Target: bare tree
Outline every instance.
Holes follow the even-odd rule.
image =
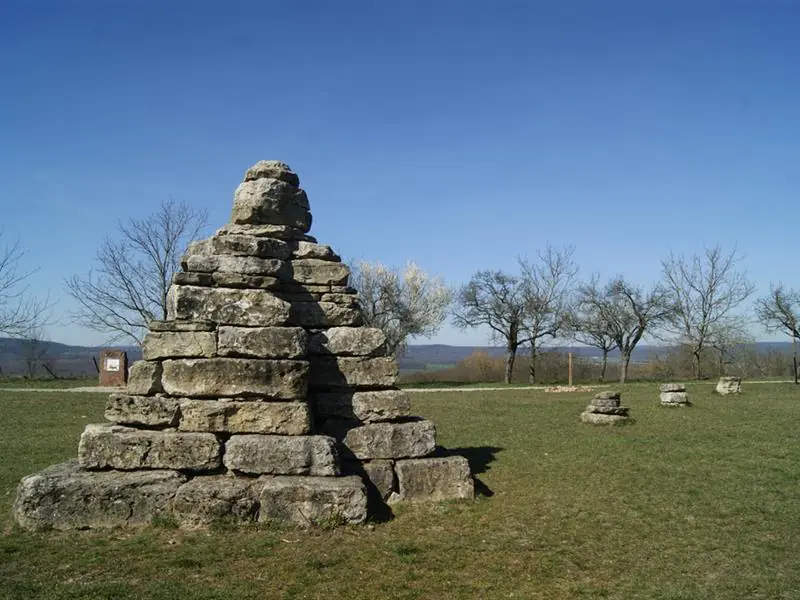
[[[781,332],[790,336],[792,340],[793,352],[793,371],[795,384],[800,383],[800,367],[798,363],[798,342],[800,338],[800,291],[784,287],[781,282],[776,286],[771,286],[769,294],[756,300],[756,315],[759,321],[768,332]]]
[[[48,344],[41,327],[30,329],[21,341],[21,351],[26,370],[26,374],[29,379],[33,379],[36,375],[38,368],[43,365],[46,356],[48,352]]]
[[[120,222],[116,236],[106,237],[95,257],[96,269],[84,277],[76,275],[65,281],[66,291],[80,306],[73,316],[76,322],[90,329],[108,334],[110,343],[126,339],[139,345],[151,319],[165,319],[167,314],[166,297],[174,273],[179,269],[181,257],[189,242],[196,238],[207,221],[207,211],[193,208],[187,204],[170,199],[163,202],[156,212],[144,219],[129,219],[127,223]]]
[[[662,264],[664,282],[669,294],[673,310],[669,326],[679,342],[687,345],[691,350],[695,378],[701,378],[701,355],[714,339],[728,337],[730,332],[744,329],[742,317],[735,314],[735,310],[755,289],[744,272],[737,268],[742,259],[736,248],[726,254],[719,245],[705,249],[703,255],[694,255],[690,260],[672,254]]]
[[[620,275],[606,284],[603,288],[599,288],[596,277],[589,284],[582,287],[580,294],[586,309],[596,312],[601,322],[607,326],[607,332],[619,350],[621,355],[620,376],[620,383],[626,383],[628,370],[633,351],[646,332],[652,332],[664,323],[671,313],[666,292],[658,286],[647,293],[640,287],[625,281]]]
[[[41,300],[31,296],[25,282],[34,271],[25,271],[20,269],[20,260],[25,256],[18,240],[10,244],[4,244],[0,250],[0,334],[11,337],[23,337],[28,331],[47,324],[47,311],[52,307],[48,299]]]
[[[367,325],[382,329],[386,335],[388,351],[395,355],[404,351],[408,336],[430,337],[436,333],[445,319],[452,297],[452,292],[440,278],[430,276],[413,263],[408,263],[402,272],[396,269],[361,261],[354,266],[350,282],[359,293],[359,303]]]
[[[573,247],[556,248],[549,245],[544,250],[538,253],[538,260],[532,261],[523,258],[519,260],[521,271],[520,287],[523,308],[521,329],[524,333],[530,348],[529,383],[536,383],[536,359],[544,340],[556,338],[564,329],[568,322],[569,302],[578,269],[572,258],[574,251]]]
[[[579,287],[573,312],[569,315],[569,329],[574,340],[579,343],[600,349],[602,353],[600,382],[604,382],[609,353],[617,347],[617,343],[614,339],[611,324],[605,319],[605,311],[601,310],[602,304],[595,299],[599,296],[598,287],[598,280],[595,275],[589,283]]]
[[[716,351],[718,364],[718,374],[722,376],[726,375],[729,365],[733,364],[736,360],[737,356],[741,357],[744,353],[744,348],[755,341],[746,326],[746,322],[743,319],[738,321],[733,321],[723,328],[718,328],[714,336],[712,336],[707,346]]]
[[[454,325],[461,328],[484,326],[488,327],[496,338],[503,341],[506,351],[505,383],[510,383],[517,350],[527,339],[520,339],[524,307],[520,279],[499,271],[482,270],[474,274],[469,282],[458,291],[456,298],[456,307],[454,311]]]

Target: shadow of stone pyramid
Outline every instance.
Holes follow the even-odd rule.
[[[474,483],[466,457],[436,455],[435,424],[411,415],[408,395],[396,387],[397,364],[387,353],[382,331],[364,326],[356,291],[348,286],[349,270],[329,246],[319,244],[308,233],[312,221],[307,195],[299,186],[299,178],[285,163],[263,160],[249,169],[236,191],[231,221],[208,239],[191,244],[168,292],[168,319],[151,322],[143,344],[143,360],[133,363],[125,392],[110,395],[105,413],[108,423],[88,425],[80,438],[78,458],[23,478],[14,505],[15,518],[24,528],[79,528],[145,524],[158,517],[175,519],[181,526],[200,526],[215,522],[281,521],[301,525],[361,523],[371,514],[385,514],[389,504],[473,497]]]

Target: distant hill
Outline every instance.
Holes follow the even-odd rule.
[[[451,366],[478,351],[486,352],[491,356],[502,357],[505,353],[503,347],[485,346],[454,346],[437,344],[409,345],[407,352],[398,361],[400,369],[407,372]],[[45,346],[45,358],[59,377],[91,377],[96,375],[96,368],[92,358],[97,359],[101,351],[109,346],[75,346],[52,342],[39,342]],[[26,372],[25,355],[25,341],[11,338],[0,338],[0,375],[21,375]],[[791,353],[791,344],[787,342],[758,342],[756,346],[759,353],[774,351],[785,353]],[[601,352],[594,348],[574,346],[549,348],[553,350],[572,351],[578,356],[590,358],[601,358]],[[633,362],[644,362],[655,352],[663,352],[666,348],[653,346],[641,346],[636,349],[632,358]],[[116,348],[126,351],[131,362],[141,359],[141,349],[136,346],[114,346]],[[610,356],[612,360],[619,358],[618,352],[612,352]],[[41,376],[46,376],[45,371],[40,368],[38,372]],[[521,348],[520,355],[525,356],[526,350]]]

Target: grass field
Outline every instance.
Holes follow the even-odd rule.
[[[738,398],[712,396],[713,385],[690,386],[693,408],[669,409],[658,407],[656,385],[630,385],[622,396],[636,422],[625,427],[599,428],[581,424],[578,417],[588,395],[523,391],[422,394],[413,396],[415,411],[437,422],[440,444],[461,450],[470,457],[483,493],[476,501],[402,508],[391,522],[326,531],[255,527],[186,532],[163,525],[146,529],[34,534],[19,531],[8,517],[16,483],[23,475],[76,455],[78,436],[85,423],[101,421],[104,395],[1,392],[0,483],[0,598],[240,598],[319,599],[598,598],[678,600],[697,599],[800,599],[800,429],[800,391],[791,385],[749,385]]]

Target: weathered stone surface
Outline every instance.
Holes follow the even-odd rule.
[[[737,377],[720,377],[715,389],[716,393],[723,395],[737,394],[741,392],[741,378]]]
[[[338,476],[337,455],[335,449],[335,439],[325,436],[293,436],[244,434],[231,436],[226,445],[223,462],[227,468],[236,471],[253,474],[294,475]]]
[[[303,435],[311,432],[311,418],[308,404],[304,402],[284,402],[185,400],[180,403],[181,413],[179,427],[180,431],[231,433],[251,433],[293,435]]]
[[[154,517],[169,514],[171,500],[180,486],[187,480],[184,476],[174,471],[157,470],[129,472],[110,471],[102,472],[89,472],[81,470],[76,459],[52,466],[38,473],[24,477],[19,485],[12,514],[19,525],[28,530],[56,529],[61,530],[141,525],[151,522]]]
[[[350,274],[350,270],[348,266],[340,262],[310,258],[306,259],[295,259],[290,261],[292,274],[291,279],[302,284],[333,285],[346,285]]]
[[[659,385],[659,392],[685,392],[686,388],[685,384],[679,383],[667,383]]]
[[[217,272],[212,274],[213,284],[218,287],[239,288],[258,290],[275,290],[280,289],[281,283],[277,278],[268,276],[247,275],[236,273],[229,273]]]
[[[247,256],[261,258],[288,259],[292,254],[292,248],[286,241],[273,238],[261,237],[238,234],[229,234],[227,235],[216,235],[211,238],[211,246],[214,253],[226,255]]]
[[[364,320],[360,311],[356,306],[342,306],[338,304],[327,302],[293,302],[291,306],[290,324],[307,328],[352,327],[361,325]]]
[[[81,467],[88,469],[101,469],[110,468],[123,470],[144,469],[167,469],[197,471],[211,470],[219,467],[221,450],[219,440],[211,433],[183,433],[143,430],[108,424],[91,424],[86,426],[80,440],[78,454]]]
[[[178,357],[212,357],[216,355],[217,343],[217,337],[215,332],[203,331],[178,331],[174,332],[150,331],[144,338],[142,345],[142,355],[144,360],[153,360],[161,358]]]
[[[333,388],[342,387],[393,387],[396,381],[398,372],[396,361],[392,357],[369,358],[327,358],[321,357],[311,363],[309,386],[320,388],[329,387]]]
[[[222,356],[246,356],[266,358],[303,358],[306,354],[308,343],[308,334],[305,329],[298,327],[279,327],[253,328],[226,326],[220,326],[218,333],[218,353]]]
[[[676,392],[660,392],[660,402],[662,405],[675,406],[685,406],[690,404],[687,392]]]
[[[172,286],[190,286],[213,287],[216,285],[214,274],[210,273],[201,273],[193,272],[189,273],[180,271],[174,274],[172,280]]]
[[[355,419],[364,422],[376,422],[393,420],[410,416],[411,399],[406,392],[399,390],[316,393],[313,396],[316,414],[323,418]]]
[[[258,502],[252,489],[257,480],[249,478],[220,475],[215,476],[198,476],[179,488],[172,503],[173,516],[180,525],[186,527],[200,527],[218,522],[229,523],[245,523],[255,521],[258,513]]]
[[[249,181],[264,178],[277,179],[295,186],[299,186],[299,178],[297,174],[293,172],[289,166],[281,161],[267,160],[261,160],[246,170],[244,180]]]
[[[319,299],[323,302],[328,302],[350,307],[354,307],[358,306],[358,298],[356,294],[330,293],[323,293]]]
[[[162,365],[158,362],[139,360],[131,366],[128,380],[126,390],[129,394],[136,395],[152,395],[163,391],[161,382],[162,370]]]
[[[612,415],[596,413],[584,412],[580,414],[582,422],[586,423],[602,425],[608,425],[619,424],[628,421],[629,417],[620,415]]]
[[[237,224],[229,223],[217,231],[216,235],[234,234],[235,235],[246,235],[258,237],[269,237],[289,241],[307,241],[311,243],[316,243],[316,239],[312,236],[306,234],[302,231],[296,228],[284,225],[269,225]]]
[[[298,241],[293,244],[293,250],[292,254],[293,258],[300,259],[310,258],[331,261],[341,261],[340,257],[334,252],[330,246],[304,241]]]
[[[308,350],[312,354],[344,356],[383,356],[386,352],[386,337],[381,329],[368,327],[334,327],[315,334],[311,337]]]
[[[154,320],[149,322],[149,330],[152,332],[211,332],[215,330],[216,325],[209,321],[166,321]]]
[[[360,463],[362,469],[369,482],[373,485],[384,500],[388,499],[397,489],[397,483],[392,460],[374,460]]]
[[[365,486],[358,476],[343,477],[261,477],[254,489],[259,490],[259,521],[269,521],[290,522],[302,527],[317,526],[328,526],[340,524],[358,524],[364,522],[367,516],[367,499]]]
[[[310,228],[312,220],[307,197],[304,191],[295,186],[276,179],[263,178],[241,183],[235,191],[231,222],[237,224],[256,224],[285,225],[297,228],[306,233]]]
[[[235,273],[254,276],[267,276],[285,279],[289,277],[290,269],[288,262],[277,258],[259,258],[250,256],[217,255],[199,255],[188,257],[185,266],[186,270],[194,272],[204,272],[211,273],[216,272]]]
[[[400,460],[395,463],[398,485],[398,493],[392,497],[392,501],[417,502],[427,502],[460,499],[474,499],[474,482],[467,459],[461,456]]]
[[[284,360],[268,360],[237,358],[215,358],[213,359],[181,359],[164,361],[162,381],[165,390],[169,395],[199,398],[228,397],[235,397],[256,395],[279,399],[292,399],[305,397],[307,388],[308,363],[304,361]]]
[[[117,424],[128,425],[142,425],[152,427],[162,426],[167,427],[176,426],[178,419],[179,404],[177,400],[158,396],[135,396],[124,394],[111,394],[107,402],[104,415],[107,420]]]
[[[206,320],[221,324],[257,327],[283,325],[288,321],[290,314],[290,305],[265,290],[243,290],[223,288],[210,288],[191,286],[180,286],[172,285],[168,295],[168,314],[170,319],[187,320]]]
[[[616,390],[605,390],[599,392],[595,394],[594,398],[599,400],[620,399],[622,394]]]
[[[614,407],[610,406],[598,406],[590,405],[586,407],[586,412],[598,414],[615,415],[627,416],[629,412],[629,407],[622,407],[618,406]]]
[[[620,406],[620,398],[606,399],[595,398],[591,400],[589,407],[603,409],[607,409],[618,407]]]
[[[421,420],[402,423],[374,423],[351,429],[347,433],[343,443],[354,457],[361,459],[388,459],[421,457],[430,454],[435,448],[435,441],[436,433],[434,424],[426,420]]]

